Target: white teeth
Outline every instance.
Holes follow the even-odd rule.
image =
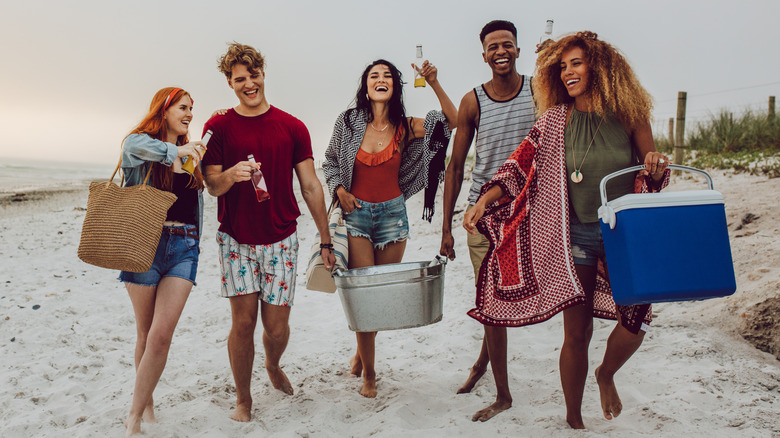
[[[571,85],[575,83],[577,83],[581,80],[577,79],[573,79],[566,82],[567,85]]]
[[[374,89],[377,91],[388,91],[388,88],[386,87],[381,87],[381,86]]]

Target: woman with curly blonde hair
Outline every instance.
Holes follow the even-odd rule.
[[[608,339],[602,364],[595,370],[604,418],[619,416],[622,406],[612,377],[639,347],[651,318],[650,305],[618,306],[612,299],[597,213],[600,204],[599,183],[605,175],[642,162],[646,167],[637,174],[612,179],[606,187],[610,197],[615,198],[628,193],[658,190],[668,182],[668,158],[655,150],[650,125],[651,98],[638,81],[627,61],[614,47],[586,31],[567,36],[540,48],[533,86],[538,110],[543,114],[520,146],[482,189],[481,197],[464,218],[464,227],[473,234],[476,228],[492,242],[480,271],[475,308],[468,314],[484,324],[490,360],[497,386],[496,403],[476,413],[473,419],[484,421],[511,406],[506,365],[506,328],[542,322],[563,311],[564,337],[559,364],[569,426],[578,429],[584,428],[581,408],[588,367],[588,349],[593,330],[593,316],[619,321]]]

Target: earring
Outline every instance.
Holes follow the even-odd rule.
[[[368,93],[366,93],[366,96],[365,94],[367,101],[370,101],[370,98]]]

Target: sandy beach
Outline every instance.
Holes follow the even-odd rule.
[[[215,199],[208,196],[198,277],[176,331],[167,366],[153,397],[159,423],[142,425],[147,436],[160,437],[388,437],[517,436],[540,437],[780,437],[780,361],[772,354],[758,350],[739,334],[752,317],[753,306],[780,294],[780,207],[777,201],[780,179],[715,171],[715,188],[724,194],[738,287],[734,296],[704,301],[654,305],[655,318],[641,348],[615,378],[625,409],[613,422],[602,418],[593,369],[598,365],[613,322],[596,319],[583,412],[588,431],[574,432],[567,427],[558,372],[558,355],[563,336],[561,314],[542,324],[509,330],[509,371],[514,407],[485,423],[473,423],[470,416],[495,400],[495,388],[490,370],[470,394],[456,395],[479,351],[483,327],[465,314],[474,304],[473,276],[462,228],[455,230],[457,258],[446,266],[444,316],[441,322],[426,327],[379,333],[377,343],[378,398],[369,400],[359,395],[360,379],[350,376],[348,362],[355,349],[355,336],[348,328],[338,295],[305,290],[304,265],[299,267],[296,298],[290,322],[292,333],[282,364],[296,391],[291,397],[273,389],[264,373],[262,348],[258,348],[253,383],[254,419],[246,424],[228,419],[236,398],[225,345],[230,325],[229,301],[218,296],[219,270],[214,236],[217,228]],[[131,303],[116,273],[82,263],[76,255],[88,192],[85,187],[0,203],[0,310],[0,352],[0,437],[120,437],[132,397],[135,327]],[[411,232],[404,261],[432,260],[439,251],[441,221],[441,200],[431,225],[421,219],[422,195],[408,201]],[[306,260],[316,230],[301,197],[297,198],[304,214],[299,220],[300,260]],[[672,184],[679,189],[694,187],[694,182],[680,178]],[[779,345],[780,330],[765,334]],[[467,190],[463,190],[457,209],[463,210]]]

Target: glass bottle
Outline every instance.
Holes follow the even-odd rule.
[[[188,156],[182,158],[182,164],[181,168],[186,172],[192,175],[194,173],[194,169],[195,165],[193,160]],[[204,135],[201,141],[205,147],[213,133],[210,129]],[[201,158],[205,153],[205,149],[200,146],[196,146],[196,149],[200,152]]]
[[[251,180],[256,193],[257,201],[260,202],[270,199],[270,195],[267,191],[267,186],[263,174],[259,169],[254,169],[251,175]],[[249,154],[247,158],[250,163],[256,164],[253,154]]]
[[[426,85],[425,79],[420,72],[420,69],[423,63],[422,45],[416,45],[416,52],[414,74],[414,87],[425,87]]]
[[[541,44],[546,41],[552,39],[553,23],[553,19],[549,19],[546,21],[544,33],[540,36],[539,44]]]

